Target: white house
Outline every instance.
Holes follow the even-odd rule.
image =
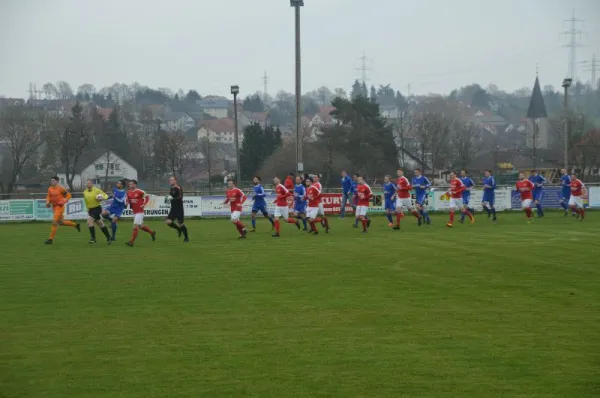
[[[229,100],[227,98],[219,96],[208,96],[203,98],[205,99],[195,101],[202,111],[216,118],[224,118],[228,117],[229,104]]]
[[[75,169],[75,173],[73,181],[73,189],[83,189],[88,180],[92,180],[95,185],[103,185],[106,179],[110,184],[122,179],[138,179],[138,174],[137,169],[114,152],[101,149],[93,151],[82,157]],[[58,170],[57,175],[62,185],[67,185],[67,179],[64,171],[65,167],[63,164]]]
[[[161,129],[168,131],[186,131],[196,126],[196,121],[184,112],[169,112],[162,118],[161,125]]]
[[[210,120],[204,121],[198,131],[197,136],[199,141],[207,137],[212,142],[231,144],[235,144],[235,121],[230,118],[221,118],[223,119]],[[239,140],[240,146],[243,141],[243,135],[242,131],[239,131]]]

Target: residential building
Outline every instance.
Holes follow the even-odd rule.
[[[0,98],[0,108],[8,106],[10,106],[25,105],[25,100],[21,98]]]
[[[228,98],[218,96],[208,96],[203,99],[195,101],[202,111],[216,118],[228,118],[229,102]]]
[[[164,115],[161,121],[161,129],[167,131],[186,131],[192,127],[196,126],[196,121],[184,112],[169,112]]]
[[[97,149],[83,156],[79,163],[75,168],[75,173],[73,181],[73,189],[84,189],[87,180],[91,180],[97,185],[103,185],[106,179],[111,184],[122,179],[138,179],[138,174],[137,169],[116,153],[112,151],[108,151],[104,149]],[[57,171],[57,175],[60,179],[60,183],[66,185],[67,181],[65,171],[65,165],[61,165]]]
[[[207,138],[213,142],[229,144],[235,144],[235,121],[231,118],[221,118],[219,119],[203,121],[199,129],[197,135],[198,141]],[[240,128],[239,135],[239,140],[240,146],[243,141],[243,134]]]

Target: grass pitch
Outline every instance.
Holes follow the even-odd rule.
[[[581,397],[600,396],[600,215],[591,212],[584,223],[554,212],[528,226],[520,214],[500,214],[497,226],[480,216],[475,224],[444,228],[447,215],[433,215],[434,225],[418,228],[411,218],[400,231],[391,231],[383,218],[375,218],[370,233],[365,235],[351,227],[352,219],[333,220],[331,235],[309,236],[290,225],[283,225],[281,239],[271,239],[269,222],[259,220],[259,231],[238,242],[235,228],[224,220],[189,221],[191,244],[183,244],[172,230],[157,221],[148,224],[159,232],[155,244],[142,232],[134,249],[123,246],[131,231],[129,221],[121,223],[117,242],[108,248],[103,242],[89,247],[87,230],[59,229],[54,246],[43,246],[50,224],[4,224],[0,226],[0,391],[2,397],[394,397],[498,396]]]

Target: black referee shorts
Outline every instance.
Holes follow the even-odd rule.
[[[184,212],[183,208],[171,208],[168,214],[167,219],[169,220],[176,221],[180,224],[184,223]]]
[[[102,213],[102,209],[101,206],[99,206],[88,210],[88,216],[94,220],[95,221],[99,221],[101,218]]]

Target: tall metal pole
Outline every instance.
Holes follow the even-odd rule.
[[[568,165],[568,145],[569,127],[569,123],[568,100],[568,86],[564,84],[564,109],[565,115],[564,138],[564,168],[569,172]]]
[[[301,50],[300,27],[300,7],[304,5],[302,0],[292,0],[291,4],[295,9],[295,75],[296,114],[296,154],[297,172],[301,174],[304,170],[303,163],[303,143],[301,127]]]
[[[533,119],[533,160],[533,169],[537,169],[536,154],[537,144],[538,124],[538,119]]]
[[[239,138],[238,123],[237,100],[237,93],[234,93],[234,110],[235,132],[235,137],[236,159],[237,167],[236,176],[236,180],[237,186],[241,188],[241,170],[240,157]]]

